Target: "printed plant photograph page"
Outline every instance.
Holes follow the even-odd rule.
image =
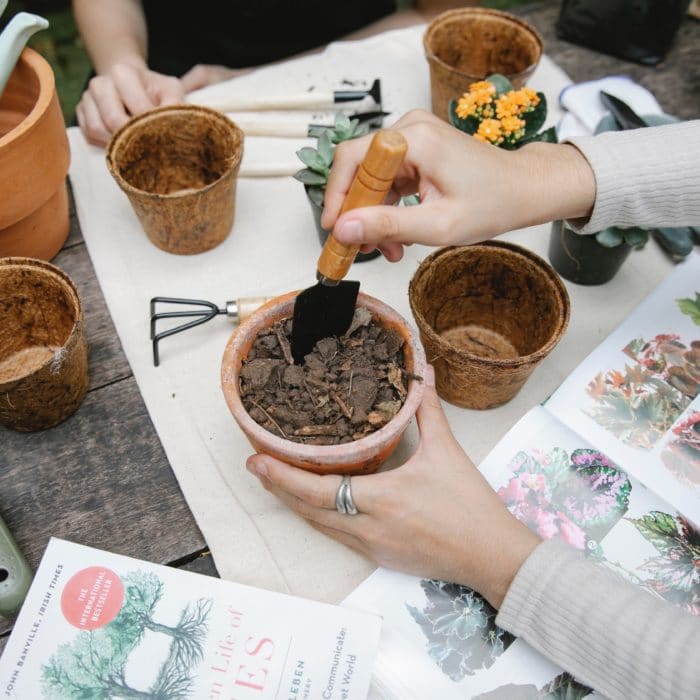
[[[700,615],[700,532],[679,512],[621,469],[618,465],[540,406],[530,411],[495,447],[480,468],[509,510],[543,539],[559,536],[593,561],[692,614]],[[446,698],[523,698],[586,697],[593,692],[495,624],[496,612],[479,594],[462,586],[408,576],[380,569],[353,592],[344,605],[383,615],[384,621],[373,681],[380,698],[420,698],[428,696]]]
[[[10,698],[207,698],[224,700],[330,698],[337,700],[366,699],[381,625],[380,617],[120,556],[57,539],[51,539],[0,662],[0,694]]]
[[[589,440],[651,489],[679,509],[696,524],[700,524],[700,255],[692,254],[686,261],[678,265],[647,299],[574,371],[545,404],[548,410]]]

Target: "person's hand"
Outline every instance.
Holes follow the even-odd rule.
[[[334,475],[320,476],[288,465],[267,455],[252,455],[247,462],[247,469],[260,478],[263,485],[319,530],[362,553],[381,565],[422,576],[456,582],[474,588],[485,596],[494,607],[499,607],[518,569],[539,541],[536,535],[512,516],[461,448],[451,432],[434,387],[433,370],[429,367],[425,377],[425,396],[417,414],[421,438],[417,451],[403,466],[391,471],[351,478],[352,497],[360,513],[354,516],[338,513],[334,501],[342,477]]]
[[[117,63],[107,72],[92,78],[76,109],[77,121],[88,141],[96,145],[106,145],[114,132],[120,128],[131,116],[135,116],[153,108],[183,102],[185,89],[178,78],[161,74],[150,70],[146,66],[134,61]]]
[[[250,72],[253,68],[235,69],[229,68],[225,66],[209,64],[197,64],[181,76],[181,81],[184,88],[187,93],[207,86],[222,81]]]
[[[513,229],[561,218],[583,217],[589,214],[595,198],[595,182],[592,170],[582,154],[574,146],[538,143],[526,146],[516,151],[508,151],[480,142],[427,112],[416,110],[402,117],[392,128],[401,132],[408,141],[408,153],[399,171],[387,201],[388,205],[355,209],[338,218],[339,211],[357,169],[368,147],[372,135],[338,144],[326,191],[322,225],[345,245],[360,245],[364,253],[378,246],[389,260],[396,261],[402,257],[404,244],[419,243],[441,246],[476,242]],[[396,202],[400,195],[420,195],[420,204],[409,207],[387,206]]]

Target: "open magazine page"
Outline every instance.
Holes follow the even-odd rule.
[[[381,622],[378,617],[112,554],[52,538],[0,662],[0,698],[207,698],[224,700],[330,698],[335,700],[366,699]]]
[[[543,538],[562,537],[592,560],[615,571],[653,595],[662,597],[694,614],[700,614],[700,573],[694,564],[700,555],[700,534],[681,515],[540,406],[529,412],[499,443],[479,468],[513,513]],[[495,625],[496,613],[480,595],[460,586],[403,575],[380,568],[346,599],[345,605],[383,615],[384,621],[372,684],[384,698],[476,698],[492,700],[499,698],[580,698],[591,692],[526,645]]]
[[[597,446],[628,471],[699,525],[700,518],[700,255],[693,253],[686,261],[678,265],[663,282],[567,379],[546,403],[547,409]]]

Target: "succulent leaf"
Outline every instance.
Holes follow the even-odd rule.
[[[325,186],[327,182],[327,176],[323,174],[307,168],[298,171],[293,177],[304,184],[314,186]]]
[[[315,185],[307,186],[306,190],[309,197],[313,203],[320,207],[324,207],[325,182],[321,185]]]
[[[329,168],[333,159],[334,148],[331,140],[331,136],[328,131],[324,131],[318,139],[317,147],[318,155],[325,166]]]
[[[647,243],[649,236],[649,231],[647,230],[636,227],[632,227],[627,229],[623,229],[622,232],[625,242],[632,247],[637,248],[642,248]]]
[[[496,89],[496,96],[499,96],[514,89],[511,83],[504,75],[500,74],[492,74],[485,79],[492,84]]]
[[[692,251],[694,244],[694,238],[692,229],[688,227],[678,227],[676,228],[659,228],[654,231],[654,236],[661,246],[675,259],[680,259],[685,257]]]
[[[604,247],[609,248],[617,247],[622,244],[624,240],[624,236],[621,230],[616,227],[610,227],[605,229],[604,229],[596,234],[596,239],[599,244]]]

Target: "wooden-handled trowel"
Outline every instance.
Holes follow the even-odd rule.
[[[293,317],[291,346],[294,359],[297,364],[302,363],[305,356],[312,351],[316,343],[323,338],[343,335],[351,325],[359,288],[359,282],[343,281],[359,250],[359,246],[345,246],[329,235],[319,258],[317,268],[317,284],[301,292],[296,299]],[[390,189],[407,150],[407,141],[398,131],[382,130],[376,133],[348,191],[341,210],[341,214],[351,209],[382,204]]]

